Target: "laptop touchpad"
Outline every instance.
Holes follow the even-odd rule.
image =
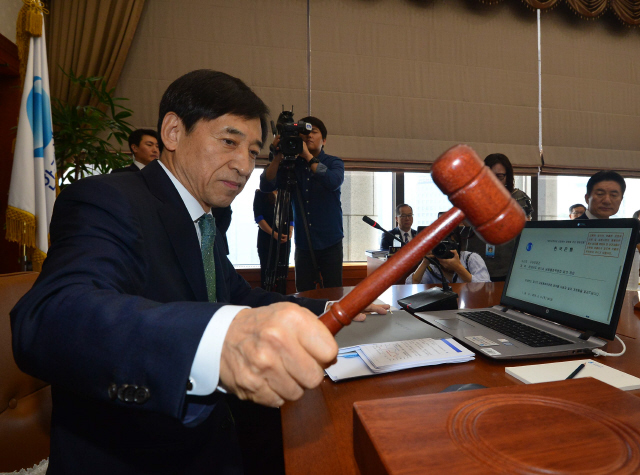
[[[456,318],[452,318],[450,319],[437,319],[436,321],[440,324],[448,328],[453,329],[465,328],[467,327],[471,328],[474,326]]]

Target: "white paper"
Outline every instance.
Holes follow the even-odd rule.
[[[356,351],[373,372],[384,372],[419,366],[424,366],[449,362],[466,361],[473,359],[474,355],[471,351],[461,346],[452,339],[437,340],[430,338],[364,345],[360,346]]]
[[[410,368],[448,363],[459,363],[474,360],[474,353],[460,345],[452,339],[445,339],[441,340],[426,338],[422,339],[366,345],[362,345],[356,348],[357,356],[355,358],[353,350],[338,357],[337,363],[326,369],[326,373],[334,382],[355,377],[370,376],[376,374]],[[372,365],[372,359],[382,366]],[[399,350],[404,352],[401,356]]]

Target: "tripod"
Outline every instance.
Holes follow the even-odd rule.
[[[285,156],[279,166],[284,170],[285,181],[278,180],[277,195],[274,211],[274,222],[272,226],[272,237],[270,241],[265,282],[265,290],[286,294],[286,283],[288,271],[291,244],[289,238],[282,246],[279,240],[274,239],[275,233],[279,236],[288,235],[290,225],[289,214],[292,192],[296,193],[297,202],[301,210],[301,215],[304,231],[311,256],[315,276],[314,283],[322,289],[323,285],[313,250],[304,205],[295,174],[295,164],[298,156]],[[281,257],[281,252],[284,252],[284,257]]]

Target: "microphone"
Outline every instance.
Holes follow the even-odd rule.
[[[397,236],[393,234],[381,227],[378,223],[367,216],[363,216],[362,220],[367,224],[379,230],[388,235],[394,239],[399,241],[404,246],[404,242]]]
[[[450,286],[449,285],[444,277],[444,273],[442,268],[437,260],[438,259],[427,258],[427,260],[439,270],[440,274],[440,278],[443,288],[442,286],[442,291],[445,292],[450,292],[451,290]]]

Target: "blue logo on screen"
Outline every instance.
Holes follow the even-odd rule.
[[[529,251],[532,249],[532,244],[533,243],[529,242],[526,247],[526,250]]]

